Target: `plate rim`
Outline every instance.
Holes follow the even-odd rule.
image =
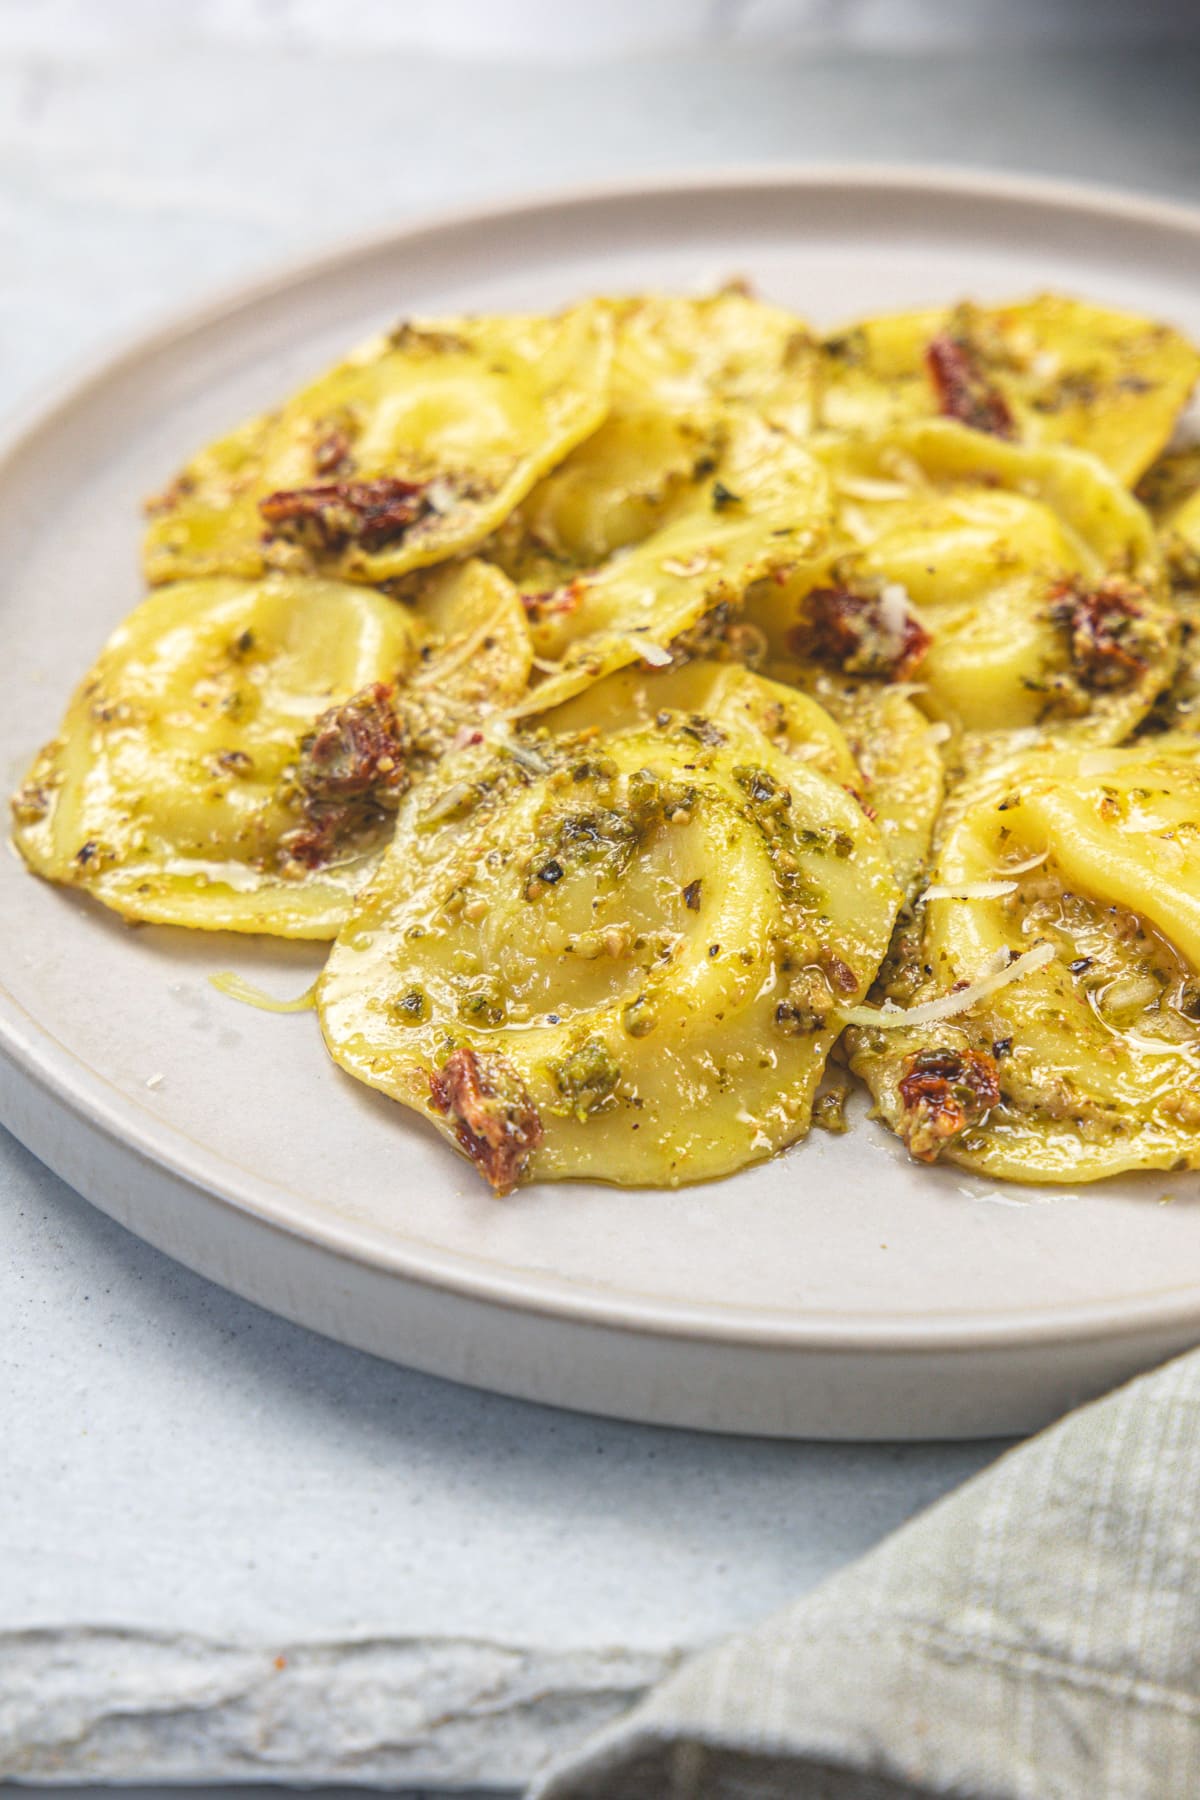
[[[273,1233],[348,1264],[482,1304],[550,1320],[681,1340],[810,1353],[907,1354],[1040,1349],[1101,1339],[1107,1342],[1200,1326],[1200,1282],[1128,1297],[968,1315],[777,1310],[614,1293],[541,1271],[512,1269],[405,1237],[386,1242],[348,1219],[288,1221],[269,1205],[273,1184],[245,1169],[246,1193],[229,1181],[236,1163],[166,1127],[120,1118],[106,1094],[130,1097],[34,1019],[0,980],[0,1058],[119,1155],[155,1169]],[[720,165],[561,185],[409,215],[397,224],[355,233],[318,249],[274,260],[259,274],[219,285],[199,302],[168,310],[148,325],[108,337],[0,417],[0,484],[28,445],[99,387],[125,373],[130,366],[303,284],[397,247],[557,211],[579,211],[614,203],[755,190],[936,192],[1087,215],[1099,222],[1149,226],[1200,241],[1200,206],[1113,186],[982,169],[963,170],[932,163],[804,163]],[[108,1210],[82,1189],[82,1197]]]

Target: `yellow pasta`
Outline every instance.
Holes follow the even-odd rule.
[[[768,670],[782,682],[805,690],[838,723],[858,769],[858,784],[883,839],[900,887],[908,894],[923,872],[946,784],[946,768],[940,749],[941,731],[924,717],[902,684],[890,685],[867,679],[855,680],[789,659],[768,663]]]
[[[411,780],[465,722],[522,691],[531,655],[517,596],[500,573],[475,563],[434,583],[419,621],[394,599],[362,586],[276,575],[255,582],[221,579],[174,584],[154,592],[116,632],[72,701],[59,736],[40,754],[16,802],[16,843],[33,869],[52,880],[80,887],[130,919],[305,938],[332,938],[388,839],[399,799]]]
[[[851,793],[815,766],[779,749],[751,722],[662,709],[653,724],[517,746],[517,755],[482,747],[451,757],[403,806],[392,851],[336,943],[317,995],[327,1046],[345,1069],[432,1119],[501,1192],[523,1178],[583,1177],[667,1186],[726,1174],[802,1136],[835,1027],[835,1005],[864,993],[885,947],[899,897],[880,838]],[[820,721],[818,759],[841,754]]]
[[[737,608],[750,584],[812,552],[823,539],[829,512],[829,483],[819,462],[789,435],[751,415],[730,415],[723,421],[714,455],[671,497],[654,529],[637,543],[624,547],[598,566],[540,593],[524,590],[541,677],[518,710],[530,714],[558,704],[605,675],[640,660],[652,665],[666,664],[681,638],[720,610],[724,616]]]
[[[969,304],[870,318],[828,337],[823,347],[821,421],[830,428],[876,433],[904,421],[937,412],[983,432],[1028,444],[1065,444],[1099,455],[1121,481],[1132,485],[1163,448],[1200,372],[1200,357],[1187,339],[1167,325],[1059,295],[1043,294],[1026,301],[990,307]]]
[[[195,457],[154,506],[145,544],[145,569],[151,583],[212,574],[254,576],[269,568],[377,583],[473,549],[501,522],[543,474],[600,424],[608,405],[611,323],[606,309],[588,305],[554,318],[483,318],[407,324],[372,342],[288,401],[278,412],[251,421]]]
[[[1200,1167],[1200,748],[1192,738],[1164,737],[1129,749],[1028,753],[991,770],[955,807],[925,899],[893,948],[885,989],[895,1009],[853,1013],[852,1067],[867,1080],[882,1116],[921,1161],[942,1157],[1008,1180],[1080,1182],[1131,1169]]]
[[[592,568],[625,546],[643,539],[664,522],[679,491],[698,478],[720,453],[722,420],[730,408],[752,408],[760,417],[801,437],[812,427],[818,354],[812,337],[793,315],[734,291],[697,299],[656,295],[610,303],[616,331],[609,413],[603,425],[543,481],[507,521],[490,551],[522,586],[536,590],[561,585],[569,576]]]
[[[1029,449],[993,440],[947,421],[897,427],[878,439],[828,440],[819,446],[835,493],[836,523],[831,549],[798,565],[785,583],[762,583],[750,595],[745,616],[764,630],[774,653],[800,656],[851,675],[917,682],[921,707],[956,733],[1000,735],[1022,728],[1097,742],[1116,742],[1139,722],[1171,674],[1176,653],[1176,623],[1166,599],[1154,533],[1144,509],[1092,458],[1063,449]]]
[[[943,791],[944,768],[931,727],[904,693],[865,682],[858,683],[796,664],[778,664],[776,681],[753,673],[738,662],[698,660],[660,671],[636,667],[610,676],[544,716],[541,723],[554,732],[614,729],[653,720],[664,708],[704,716],[717,721],[740,720],[757,726],[783,754],[797,757],[859,796],[867,812],[877,825],[901,888],[909,889],[923,865]]]
[[[801,319],[736,287],[712,295],[599,297],[558,314],[417,320],[370,342],[279,405],[199,452],[151,508],[143,562],[152,591],[111,637],[14,799],[15,843],[32,870],[136,921],[334,941],[311,1003],[336,1063],[438,1129],[501,1195],[528,1181],[576,1178],[664,1188],[728,1175],[838,1120],[813,1109],[830,1052],[868,1084],[880,1117],[919,1162],[951,1161],[1000,1179],[1075,1183],[1135,1169],[1200,1168],[1200,455],[1180,419],[1200,369],[1198,351],[1172,327],[1060,295],[877,316],[818,343]],[[221,990],[264,1004],[236,972]]]

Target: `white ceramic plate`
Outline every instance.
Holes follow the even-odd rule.
[[[208,973],[231,966],[283,995],[303,989],[320,961],[316,949],[123,925],[96,905],[33,880],[13,856],[0,859],[0,1113],[17,1135],[89,1199],[172,1256],[242,1294],[334,1337],[411,1365],[517,1395],[634,1418],[742,1432],[830,1436],[959,1436],[1025,1430],[1200,1335],[1200,1178],[1153,1176],[1072,1191],[1003,1189],[953,1169],[916,1169],[882,1129],[863,1121],[844,1139],[822,1135],[725,1183],[664,1194],[565,1184],[494,1200],[429,1127],[343,1076],[325,1056],[313,1014],[279,1018],[239,1006],[210,988]],[[10,443],[0,467],[0,627],[4,649],[0,771],[13,785],[105,635],[138,597],[139,504],[196,445],[274,399],[361,334],[412,311],[551,307],[589,293],[657,284],[688,292],[738,273],[823,326],[864,310],[1059,287],[1159,315],[1200,335],[1200,215],[1115,196],[1000,179],[862,170],[760,173],[583,193],[442,220],[354,247],[238,294],[142,342],[81,383]]]

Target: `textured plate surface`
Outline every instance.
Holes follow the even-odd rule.
[[[431,1371],[532,1398],[634,1418],[733,1431],[826,1436],[964,1436],[1026,1429],[1200,1335],[1200,1176],[1143,1177],[1075,1191],[1003,1188],[953,1169],[916,1169],[877,1126],[813,1140],[726,1183],[662,1194],[569,1184],[491,1200],[467,1167],[415,1118],[343,1077],[324,1056],[313,1014],[279,1017],[245,1009],[210,988],[209,972],[232,967],[284,996],[304,988],[320,962],[312,948],[126,927],[80,897],[43,887],[11,855],[0,860],[0,1115],[21,1139],[94,1202],[160,1248],[244,1295],[339,1339]],[[823,326],[866,309],[1007,296],[1050,285],[1158,315],[1200,335],[1200,215],[1084,190],[929,172],[830,171],[753,174],[581,194],[456,217],[358,246],[244,291],[140,344],[73,389],[10,443],[0,467],[0,626],[4,648],[0,772],[11,787],[104,637],[138,596],[139,506],[194,446],[273,399],[361,334],[413,311],[553,306],[590,292],[654,285],[692,291],[739,273]]]

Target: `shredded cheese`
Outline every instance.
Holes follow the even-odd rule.
[[[443,478],[436,478],[427,484],[422,497],[427,505],[440,516],[452,512],[458,501],[458,496],[450,482]]]
[[[1006,875],[1015,875],[1027,872],[1045,863],[1048,858],[1048,851],[1044,850],[1025,861],[1019,863],[1006,865],[1004,871]]]
[[[949,723],[945,721],[937,721],[929,725],[927,732],[927,741],[935,745],[949,740],[952,735],[952,729]]]
[[[926,888],[920,899],[926,902],[947,899],[979,899],[1002,898],[1016,891],[1018,885],[1015,881],[995,880],[978,880],[946,885],[935,884]]]
[[[661,566],[665,573],[686,578],[704,573],[711,565],[712,560],[709,553],[701,550],[688,559],[672,558],[664,559]]]
[[[1009,963],[1000,963],[1009,953],[1003,949],[997,951],[984,975],[961,990],[906,1009],[888,1003],[881,1009],[860,1005],[845,1010],[840,1014],[844,1024],[871,1028],[898,1029],[939,1022],[964,1012],[1009,984],[1042,968],[1055,959],[1056,953],[1053,945],[1046,943],[1035,946]]]
[[[911,489],[902,482],[868,477],[842,477],[837,478],[835,485],[839,492],[852,500],[873,501],[905,501],[911,499]]]
[[[896,448],[887,448],[882,451],[879,458],[880,466],[908,489],[928,491],[933,485],[919,462],[912,456]]]
[[[641,658],[652,667],[659,668],[670,666],[673,660],[670,650],[651,639],[632,634],[626,639]]]
[[[221,971],[208,976],[210,984],[220,992],[239,1002],[271,1013],[291,1014],[315,1009],[316,993],[319,977],[300,995],[290,1000],[280,1000],[265,992],[234,971]]]
[[[903,642],[910,613],[910,600],[907,590],[900,582],[884,583],[879,592],[879,617],[884,630],[901,646]]]
[[[840,521],[846,533],[856,541],[862,543],[869,542],[876,533],[872,524],[860,508],[852,503],[844,503],[840,509]]]
[[[514,735],[508,720],[498,719],[484,727],[484,738],[492,745],[502,751],[530,773],[539,776],[549,773],[551,764],[535,751]]]

